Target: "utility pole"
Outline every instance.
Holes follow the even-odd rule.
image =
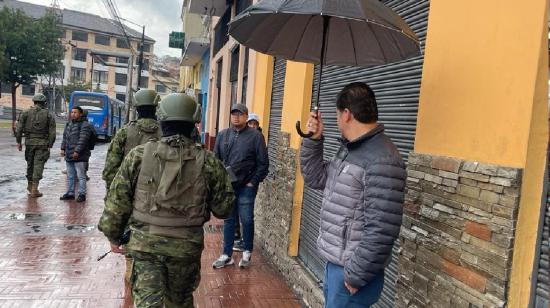
[[[141,79],[142,75],[143,59],[143,54],[144,38],[145,26],[143,25],[142,31],[142,35],[140,45],[140,50],[138,64],[138,73],[137,88],[139,91],[140,87]]]
[[[126,118],[126,122],[128,122],[132,120],[134,120],[134,115],[133,108],[134,110],[133,101],[133,70],[134,56],[130,55],[128,63],[127,80],[127,92],[126,99],[127,103]]]

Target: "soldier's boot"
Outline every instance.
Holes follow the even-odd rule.
[[[28,181],[27,190],[29,194],[31,193],[32,185],[32,181]]]
[[[31,186],[31,191],[30,196],[31,198],[35,198],[42,197],[43,195],[38,189],[39,182],[33,182]]]

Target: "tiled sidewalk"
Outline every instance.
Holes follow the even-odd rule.
[[[88,183],[88,201],[84,204],[60,201],[59,197],[64,191],[64,176],[59,169],[59,179],[46,187],[40,187],[45,196],[38,199],[22,199],[0,209],[0,233],[2,237],[0,244],[0,307],[125,307],[123,282],[124,262],[123,256],[111,254],[99,262],[95,259],[109,249],[108,243],[96,227],[103,206],[104,182],[100,179],[106,145],[101,145],[94,154],[89,173],[91,179]],[[202,259],[201,283],[195,294],[195,307],[301,307],[300,303],[280,277],[258,252],[254,253],[252,266],[248,269],[240,269],[236,266],[213,271],[211,264],[219,255],[221,248],[220,221],[214,220],[207,227],[205,248]],[[234,258],[240,260],[240,252]]]

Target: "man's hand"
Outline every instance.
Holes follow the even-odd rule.
[[[344,282],[346,288],[347,288],[351,295],[353,295],[358,292],[359,289],[353,287],[346,282]]]
[[[65,155],[65,151],[63,150],[61,150],[60,154],[63,158]]]
[[[18,151],[22,151],[22,144],[20,143],[17,144]]]
[[[76,152],[75,151],[72,155],[72,158],[76,160],[79,158],[79,154]]]
[[[111,244],[111,250],[113,253],[122,254],[124,253],[124,251],[119,245]]]
[[[250,182],[245,185],[248,187],[254,187],[254,185]]]
[[[323,131],[324,126],[322,120],[320,112],[319,113],[315,112],[311,112],[309,118],[307,122],[307,128],[308,132],[314,133],[310,139],[318,140],[321,139],[321,138]]]

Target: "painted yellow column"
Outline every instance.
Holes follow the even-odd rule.
[[[298,150],[300,146],[301,138],[297,133],[295,127],[295,123],[299,120],[303,123],[307,120],[310,110],[312,94],[313,76],[314,65],[290,61],[287,61],[284,91],[281,130],[282,131],[290,134],[290,148]],[[296,175],[293,198],[292,219],[290,230],[288,253],[291,256],[298,256],[298,250],[302,206],[303,200],[304,182],[298,162],[296,170]]]
[[[431,4],[422,81],[415,148],[416,152],[457,158],[523,169],[522,189],[516,229],[512,271],[508,294],[508,307],[527,307],[531,290],[531,280],[536,248],[536,240],[543,187],[544,169],[548,136],[548,116],[547,97],[548,93],[547,24],[547,2],[543,0],[524,2],[512,0],[462,1],[433,0]]]
[[[265,138],[267,140],[269,128],[269,117],[271,101],[274,61],[273,57],[260,53],[256,53],[256,63],[254,83],[254,89],[252,107],[251,111],[257,114],[260,120],[260,125]]]

